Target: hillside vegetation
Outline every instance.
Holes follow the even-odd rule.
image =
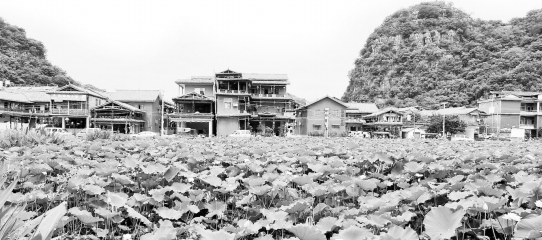
[[[46,57],[46,50],[44,46],[41,42],[26,37],[26,33],[24,29],[9,24],[0,18],[0,80],[3,81],[9,80],[13,84],[40,85],[55,84],[60,86],[70,83],[76,83],[63,70],[51,64]]]
[[[442,2],[430,2],[413,6],[407,9],[402,9],[389,16],[369,37],[355,62],[355,68],[349,72],[350,82],[343,96],[344,101],[375,101],[381,106],[391,105],[402,106],[421,106],[429,108],[436,108],[439,102],[449,102],[451,106],[474,105],[477,99],[494,90],[513,90],[542,91],[542,9],[530,11],[526,17],[513,19],[508,23],[475,19],[450,4]]]

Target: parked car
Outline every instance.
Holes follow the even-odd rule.
[[[252,135],[250,131],[251,130],[236,130],[236,131],[229,135],[227,136],[232,137],[251,137]]]
[[[62,135],[73,135],[73,134],[69,132],[65,129],[61,128],[50,127],[46,127],[45,129],[44,127],[45,132],[50,133]]]
[[[87,134],[93,132],[102,130],[99,128],[88,128],[84,130],[77,133],[76,136],[76,137],[81,138],[86,138]]]
[[[154,132],[148,131],[143,131],[141,132],[136,134],[132,134],[131,137],[134,138],[151,138],[158,137],[159,135],[159,134]]]
[[[474,141],[474,139],[473,138],[469,138],[465,135],[457,135],[453,137],[452,136],[451,141]]]

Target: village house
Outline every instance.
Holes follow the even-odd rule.
[[[162,101],[162,95],[159,90],[115,90],[117,91],[105,93],[111,101],[112,100],[128,104],[144,112],[145,113],[143,118],[144,122],[143,126],[140,127],[140,131],[160,132],[162,127],[161,125],[162,113],[162,102],[164,102],[164,122],[166,122],[164,129],[168,130],[167,118],[168,114],[174,112],[174,104],[167,101]]]
[[[144,111],[133,106],[119,101],[110,100],[104,104],[91,108],[91,127],[105,130],[109,130],[113,132],[127,134],[133,134],[141,132],[145,125],[145,118],[144,120],[145,113]]]
[[[60,127],[66,129],[72,133],[76,133],[90,127],[90,109],[96,106],[98,106],[107,101],[107,97],[101,93],[70,84],[48,92],[47,93],[50,97],[50,116],[52,120],[52,125],[55,127]]]
[[[44,126],[48,124],[52,124],[49,112],[50,112],[50,96],[46,93],[54,90],[58,87],[54,86],[11,86],[2,89],[2,92],[7,92],[24,96],[29,103],[21,103],[23,110],[24,116],[20,116],[19,123],[23,123],[24,128],[34,128],[40,126]],[[3,126],[2,129],[6,129]]]
[[[249,124],[251,129],[255,130],[257,129],[270,128],[272,129],[277,136],[281,130],[287,128],[289,123],[293,124],[295,116],[293,111],[296,106],[295,102],[287,93],[287,86],[289,83],[287,75],[283,74],[242,74],[243,78],[252,81],[249,89],[251,96],[248,109],[251,116]]]
[[[294,123],[295,108],[299,105],[288,92],[286,88],[289,82],[286,74],[260,74],[235,72],[229,69],[218,73],[211,77],[194,77],[175,81],[179,88],[179,96],[173,99],[178,111],[170,115],[170,120],[175,126],[177,133],[186,132],[194,134],[226,136],[237,130],[249,130],[256,131],[267,128],[271,129],[278,135],[281,129],[287,128],[289,123]]]
[[[173,99],[176,108],[176,112],[169,114],[169,118],[175,129],[175,133],[181,133],[185,132],[194,135],[199,135],[212,136],[216,134],[215,107],[215,101],[214,88],[215,82],[213,77],[190,77],[192,78],[177,80],[176,82],[179,86],[179,96],[174,98]]]
[[[510,133],[511,129],[521,129],[525,132],[525,136],[532,137],[536,137],[541,135],[540,129],[542,126],[542,107],[540,103],[542,100],[542,92],[501,91],[492,91],[487,99],[482,99],[478,101],[478,109],[488,114],[485,124],[488,125],[487,132],[493,134]]]
[[[346,128],[348,132],[363,131],[363,125],[367,122],[361,117],[377,112],[379,109],[375,103],[365,103],[349,102],[345,104],[349,107],[346,110]]]
[[[378,137],[402,137],[402,130],[404,122],[404,114],[396,108],[391,107],[383,109],[371,114],[362,117],[366,122],[365,124],[367,131],[371,132],[372,135]]]
[[[300,135],[308,135],[331,136],[335,135],[346,134],[346,111],[349,107],[347,104],[333,97],[325,96],[296,110],[296,119],[295,134]]]

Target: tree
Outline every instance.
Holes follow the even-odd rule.
[[[445,119],[445,133],[449,132],[452,134],[458,133],[460,132],[464,132],[466,127],[467,127],[467,124],[461,120],[460,120],[458,116],[446,116]],[[427,132],[432,133],[442,133],[442,128],[443,118],[442,120],[443,115],[434,115],[429,117],[429,125],[427,129]]]

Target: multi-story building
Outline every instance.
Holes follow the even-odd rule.
[[[237,130],[244,130],[248,129],[250,117],[251,119],[250,106],[251,95],[248,90],[251,86],[251,80],[243,78],[243,74],[228,69],[228,70],[215,74],[216,86],[216,90],[215,94],[216,98],[216,109],[217,131],[217,136],[225,136]]]
[[[145,123],[142,127],[141,131],[161,132],[162,106],[162,102],[164,102],[164,120],[167,124],[167,116],[172,113],[174,108],[173,103],[166,101],[162,101],[162,95],[159,90],[116,90],[118,91],[105,93],[112,100],[125,103],[134,107],[144,112],[144,118]],[[167,125],[163,129],[168,129]]]
[[[366,122],[364,127],[370,132],[374,135],[383,135],[390,136],[401,137],[401,133],[404,123],[404,113],[400,111],[396,108],[391,107],[383,109],[371,114],[362,117]]]
[[[52,119],[52,124],[56,127],[62,127],[74,133],[86,128],[90,127],[90,109],[100,105],[107,101],[107,97],[101,93],[100,93],[70,84],[46,93],[50,96],[50,115]]]
[[[144,127],[145,122],[144,118],[145,112],[131,105],[113,100],[110,101],[90,109],[91,113],[90,126],[96,128],[100,128],[104,130],[109,130],[117,133],[130,134],[139,133]]]
[[[346,133],[346,112],[349,107],[347,104],[333,97],[325,96],[296,110],[296,119],[295,134],[300,135],[312,135],[331,136]]]
[[[357,131],[363,131],[363,126],[366,122],[362,117],[376,112],[379,110],[375,103],[364,103],[350,102],[345,104],[349,105],[347,110],[346,108],[346,129],[348,132]]]
[[[194,131],[198,134],[224,136],[228,135],[237,130],[244,130],[251,129],[255,131],[267,128],[271,128],[277,134],[290,123],[294,122],[295,110],[299,105],[291,95],[287,93],[288,77],[284,74],[260,74],[236,72],[228,69],[209,77],[194,77],[175,81],[179,86],[179,96],[173,99],[177,107],[177,112],[170,115],[170,119],[175,125],[178,131]]]
[[[185,131],[185,129],[192,134],[211,136],[216,134],[215,109],[215,103],[214,86],[215,84],[214,77],[190,77],[192,78],[177,80],[176,82],[179,86],[179,96],[173,99],[176,109],[175,113],[169,114],[169,119],[174,126],[175,132],[180,133]]]
[[[485,124],[488,126],[488,133],[495,133],[510,132],[510,129],[515,128],[524,129],[527,136],[539,136],[542,125],[542,110],[540,102],[542,101],[542,92],[529,92],[507,91],[492,91],[487,99],[482,99],[478,101],[478,109],[488,114]]]

